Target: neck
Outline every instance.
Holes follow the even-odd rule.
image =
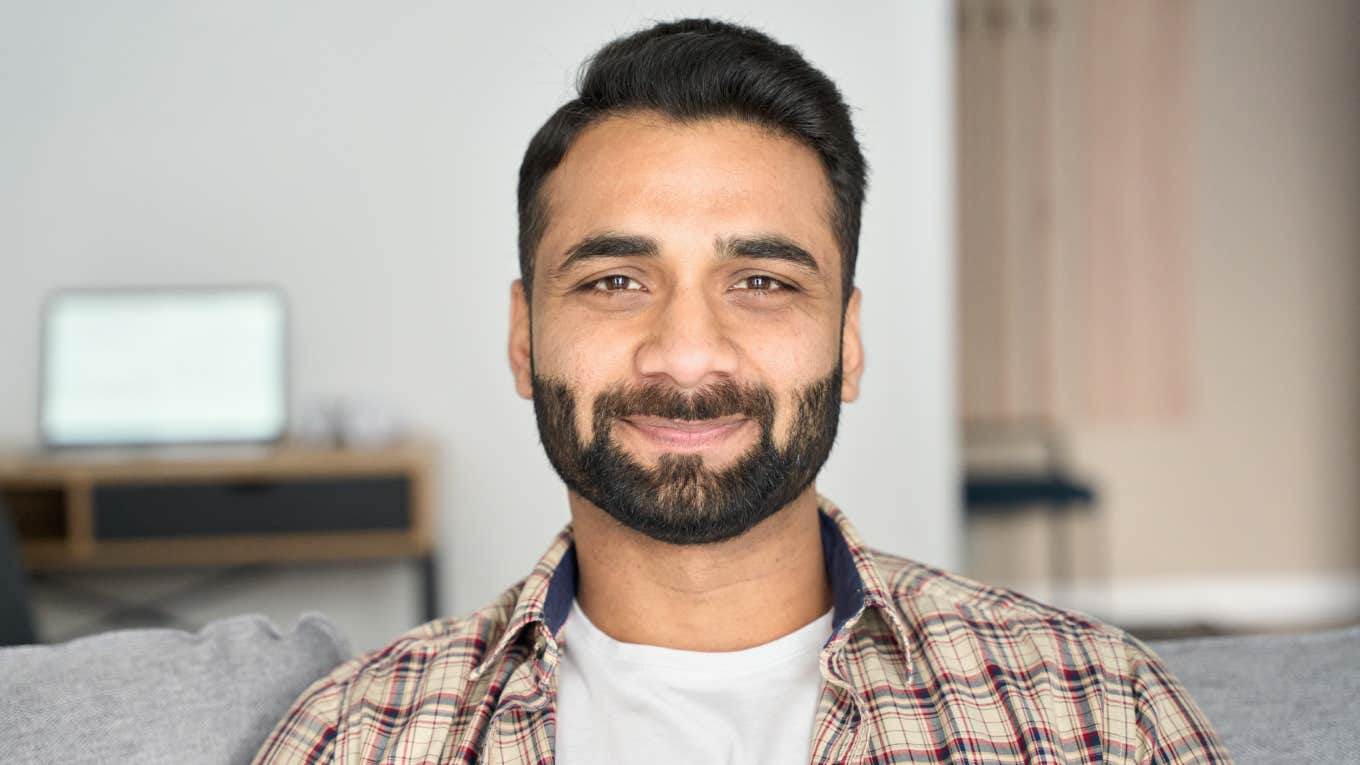
[[[831,608],[832,596],[823,557],[815,487],[810,486],[801,496],[741,536],[718,543],[702,545],[675,545],[659,542],[626,527],[574,492],[569,492],[579,570],[577,602],[598,629],[619,641],[698,651],[731,651],[753,647],[784,636],[815,620]]]

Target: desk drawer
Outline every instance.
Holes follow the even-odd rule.
[[[407,477],[394,477],[275,480],[237,483],[123,484],[95,486],[92,497],[93,527],[95,539],[138,539],[195,536],[314,532],[402,530],[410,528],[412,521],[411,483]]]

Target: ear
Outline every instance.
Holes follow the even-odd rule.
[[[532,399],[531,337],[530,332],[529,307],[521,279],[516,279],[511,283],[510,298],[510,312],[508,354],[517,392],[522,398]]]
[[[843,323],[842,350],[842,380],[841,401],[852,402],[858,398],[860,382],[864,367],[864,355],[860,331],[860,316],[861,290],[855,287],[847,304]]]

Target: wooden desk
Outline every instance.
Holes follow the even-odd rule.
[[[424,442],[412,442],[389,448],[366,450],[305,447],[198,447],[169,450],[86,450],[0,455],[0,494],[10,509],[25,567],[32,572],[102,569],[240,565],[279,562],[399,558],[423,561],[425,612],[433,619],[437,610],[433,551],[432,447]]]

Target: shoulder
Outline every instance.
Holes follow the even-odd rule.
[[[471,676],[472,671],[495,646],[507,627],[524,584],[522,580],[503,592],[491,603],[467,615],[434,620],[418,626],[398,637],[386,646],[359,657],[347,671],[340,674],[339,681],[358,684],[415,670],[426,676],[437,673],[439,679],[455,685]]]
[[[483,608],[461,617],[435,620],[412,629],[385,646],[350,659],[314,683],[300,695],[264,743],[254,762],[273,765],[330,762],[334,752],[344,748],[344,739],[399,728],[416,712],[458,719],[483,700],[478,681],[474,680],[473,671],[496,645],[506,629],[524,584],[521,580]]]
[[[1129,636],[1122,630],[1087,614],[1050,605],[1011,589],[985,584],[959,574],[877,550],[869,550],[870,554],[882,578],[888,594],[897,610],[912,624],[944,626],[975,633],[984,638],[1013,639],[1026,635],[1045,635],[1056,639],[1082,641],[1111,646],[1123,643]]]
[[[1050,605],[1011,589],[985,584],[962,575],[889,554],[871,551],[893,606],[914,638],[912,651],[919,652],[926,665],[946,671],[974,672],[981,668],[994,675],[1021,677],[1028,683],[1042,676],[1056,676],[1062,681],[1093,691],[1098,688],[1107,701],[1129,697],[1148,675],[1170,675],[1146,645],[1122,629],[1089,614]]]
[[[1047,698],[1074,719],[1099,719],[1108,750],[1135,762],[1202,763],[1228,762],[1228,755],[1206,717],[1168,667],[1144,642],[1117,627],[1087,614],[1050,605],[1010,589],[983,584],[964,576],[890,554],[870,551],[897,613],[913,636],[912,659],[924,673],[940,678],[983,675],[1001,694],[1018,687]]]

